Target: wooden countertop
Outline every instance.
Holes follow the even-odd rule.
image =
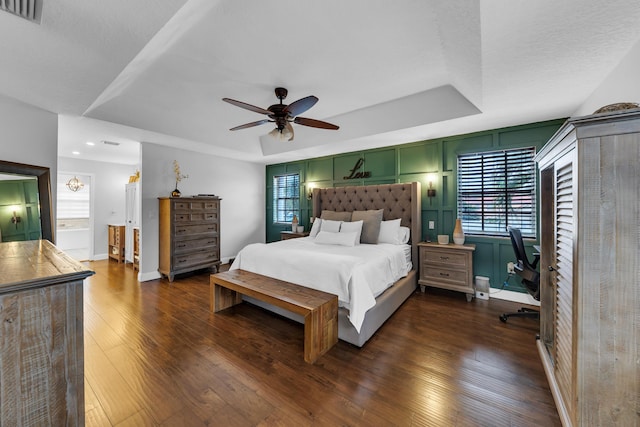
[[[75,280],[81,280],[95,273],[70,257],[46,240],[35,240],[33,241],[9,242],[0,243],[0,294],[34,288],[38,288]]]

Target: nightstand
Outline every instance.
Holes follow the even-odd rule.
[[[475,249],[475,244],[458,245],[452,244],[443,245],[436,243],[419,242],[418,244],[420,259],[418,284],[419,283],[423,293],[426,286],[430,286],[462,292],[466,294],[467,301],[471,301],[474,295],[473,274],[473,266],[472,255]]]
[[[309,235],[309,232],[302,232],[284,231],[279,232],[281,236],[281,240],[286,240],[295,238],[306,237]]]

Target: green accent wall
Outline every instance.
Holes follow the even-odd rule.
[[[457,214],[456,196],[457,192],[457,158],[458,154],[535,146],[538,152],[563,123],[565,119],[555,120],[429,140],[381,148],[285,163],[267,165],[266,170],[266,242],[279,240],[281,231],[290,229],[290,225],[273,223],[273,177],[281,174],[298,172],[300,176],[301,211],[299,217],[300,224],[308,231],[312,212],[312,203],[306,197],[309,188],[320,188],[359,185],[367,185],[419,181],[422,185],[422,240],[437,240],[437,234],[452,234]],[[507,277],[506,264],[514,259],[513,250],[508,237],[490,237],[467,235],[465,243],[472,243],[477,246],[473,256],[474,275],[488,276],[492,287],[500,288]],[[361,157],[364,161],[358,172],[370,172],[370,177],[355,179],[345,179]],[[506,289],[521,292],[527,292],[513,277]],[[525,241],[529,254],[533,253],[532,245],[539,243],[537,239]],[[430,181],[437,195],[431,199],[426,197]],[[436,227],[432,230],[428,229],[429,221],[434,221]]]
[[[0,181],[0,230],[3,242],[14,241],[36,240],[41,238],[41,232],[39,208],[38,185],[37,179],[29,179],[25,180],[12,180]],[[16,224],[12,223],[12,219],[14,210],[20,218],[20,222]]]

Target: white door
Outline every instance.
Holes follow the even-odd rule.
[[[133,229],[139,226],[139,183],[130,183],[126,185],[126,196],[125,219],[125,262],[133,262]]]

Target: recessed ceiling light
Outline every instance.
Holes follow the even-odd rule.
[[[93,146],[95,145],[95,143],[90,141],[88,141],[87,140],[86,145]]]
[[[80,153],[79,151],[73,151],[72,154],[77,155],[81,154]]]

